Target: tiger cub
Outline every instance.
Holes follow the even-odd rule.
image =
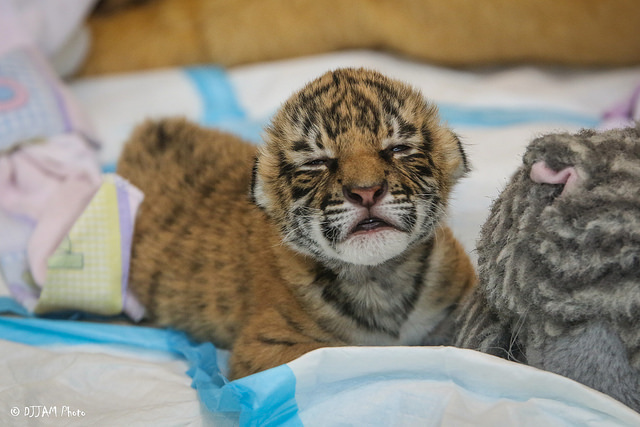
[[[154,322],[186,331],[196,339],[210,341],[221,348],[232,348],[229,368],[234,379],[288,362],[319,347],[354,345],[412,345],[449,343],[453,307],[474,287],[477,277],[465,251],[443,222],[448,197],[454,183],[469,170],[461,143],[453,132],[439,122],[436,108],[409,86],[366,69],[341,69],[326,73],[297,92],[281,108],[266,131],[265,142],[259,149],[232,136],[175,119],[144,123],[134,132],[119,161],[118,171],[146,194],[136,224],[130,270],[130,285]]]

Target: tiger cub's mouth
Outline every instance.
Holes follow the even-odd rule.
[[[362,234],[372,232],[379,231],[383,229],[396,229],[396,227],[391,224],[380,218],[374,217],[368,217],[358,223],[350,230],[349,234],[353,235],[356,234]]]

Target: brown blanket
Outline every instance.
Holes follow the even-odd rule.
[[[569,65],[616,66],[640,63],[640,37],[637,32],[640,21],[640,2],[633,0],[481,0],[146,0],[103,0],[100,9],[90,20],[93,37],[93,47],[81,74],[95,74],[201,63],[215,63],[226,66],[298,56],[351,48],[378,48],[443,65],[466,66],[518,63],[540,63]],[[134,4],[104,13],[113,2]]]

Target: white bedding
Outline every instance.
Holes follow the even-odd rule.
[[[174,333],[155,335],[137,327],[119,326],[96,340],[94,324],[69,325],[63,321],[23,319],[23,323],[0,322],[0,389],[0,425],[203,425],[239,422],[250,425],[521,425],[640,425],[640,416],[612,399],[562,377],[473,352],[449,348],[352,348],[319,350],[285,366],[229,384],[211,382],[206,370],[194,372],[198,391],[191,387],[192,378],[184,372],[212,361],[173,347]],[[104,145],[100,158],[106,170],[112,169],[123,143],[133,126],[148,117],[182,115],[209,126],[219,126],[259,143],[261,127],[291,93],[326,70],[344,66],[366,66],[411,83],[441,107],[442,115],[463,139],[473,170],[454,191],[448,220],[455,233],[475,259],[474,242],[490,205],[519,163],[524,148],[533,137],[550,131],[576,131],[582,127],[599,126],[604,112],[631,94],[640,81],[640,68],[590,71],[542,69],[531,67],[465,71],[434,67],[368,51],[353,51],[235,68],[225,72],[213,68],[163,70],[80,80],[70,86],[90,116]],[[37,406],[56,408],[57,414],[30,416]],[[63,407],[84,412],[80,419],[62,416]],[[160,345],[143,345],[151,335]],[[115,339],[125,334],[131,339]]]

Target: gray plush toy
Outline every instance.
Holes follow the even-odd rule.
[[[534,140],[525,153],[522,165],[493,205],[488,220],[483,226],[477,247],[480,286],[462,308],[456,346],[477,350],[524,363],[566,376],[608,394],[640,412],[640,123],[634,128],[602,132],[584,131],[577,134],[552,134]]]

